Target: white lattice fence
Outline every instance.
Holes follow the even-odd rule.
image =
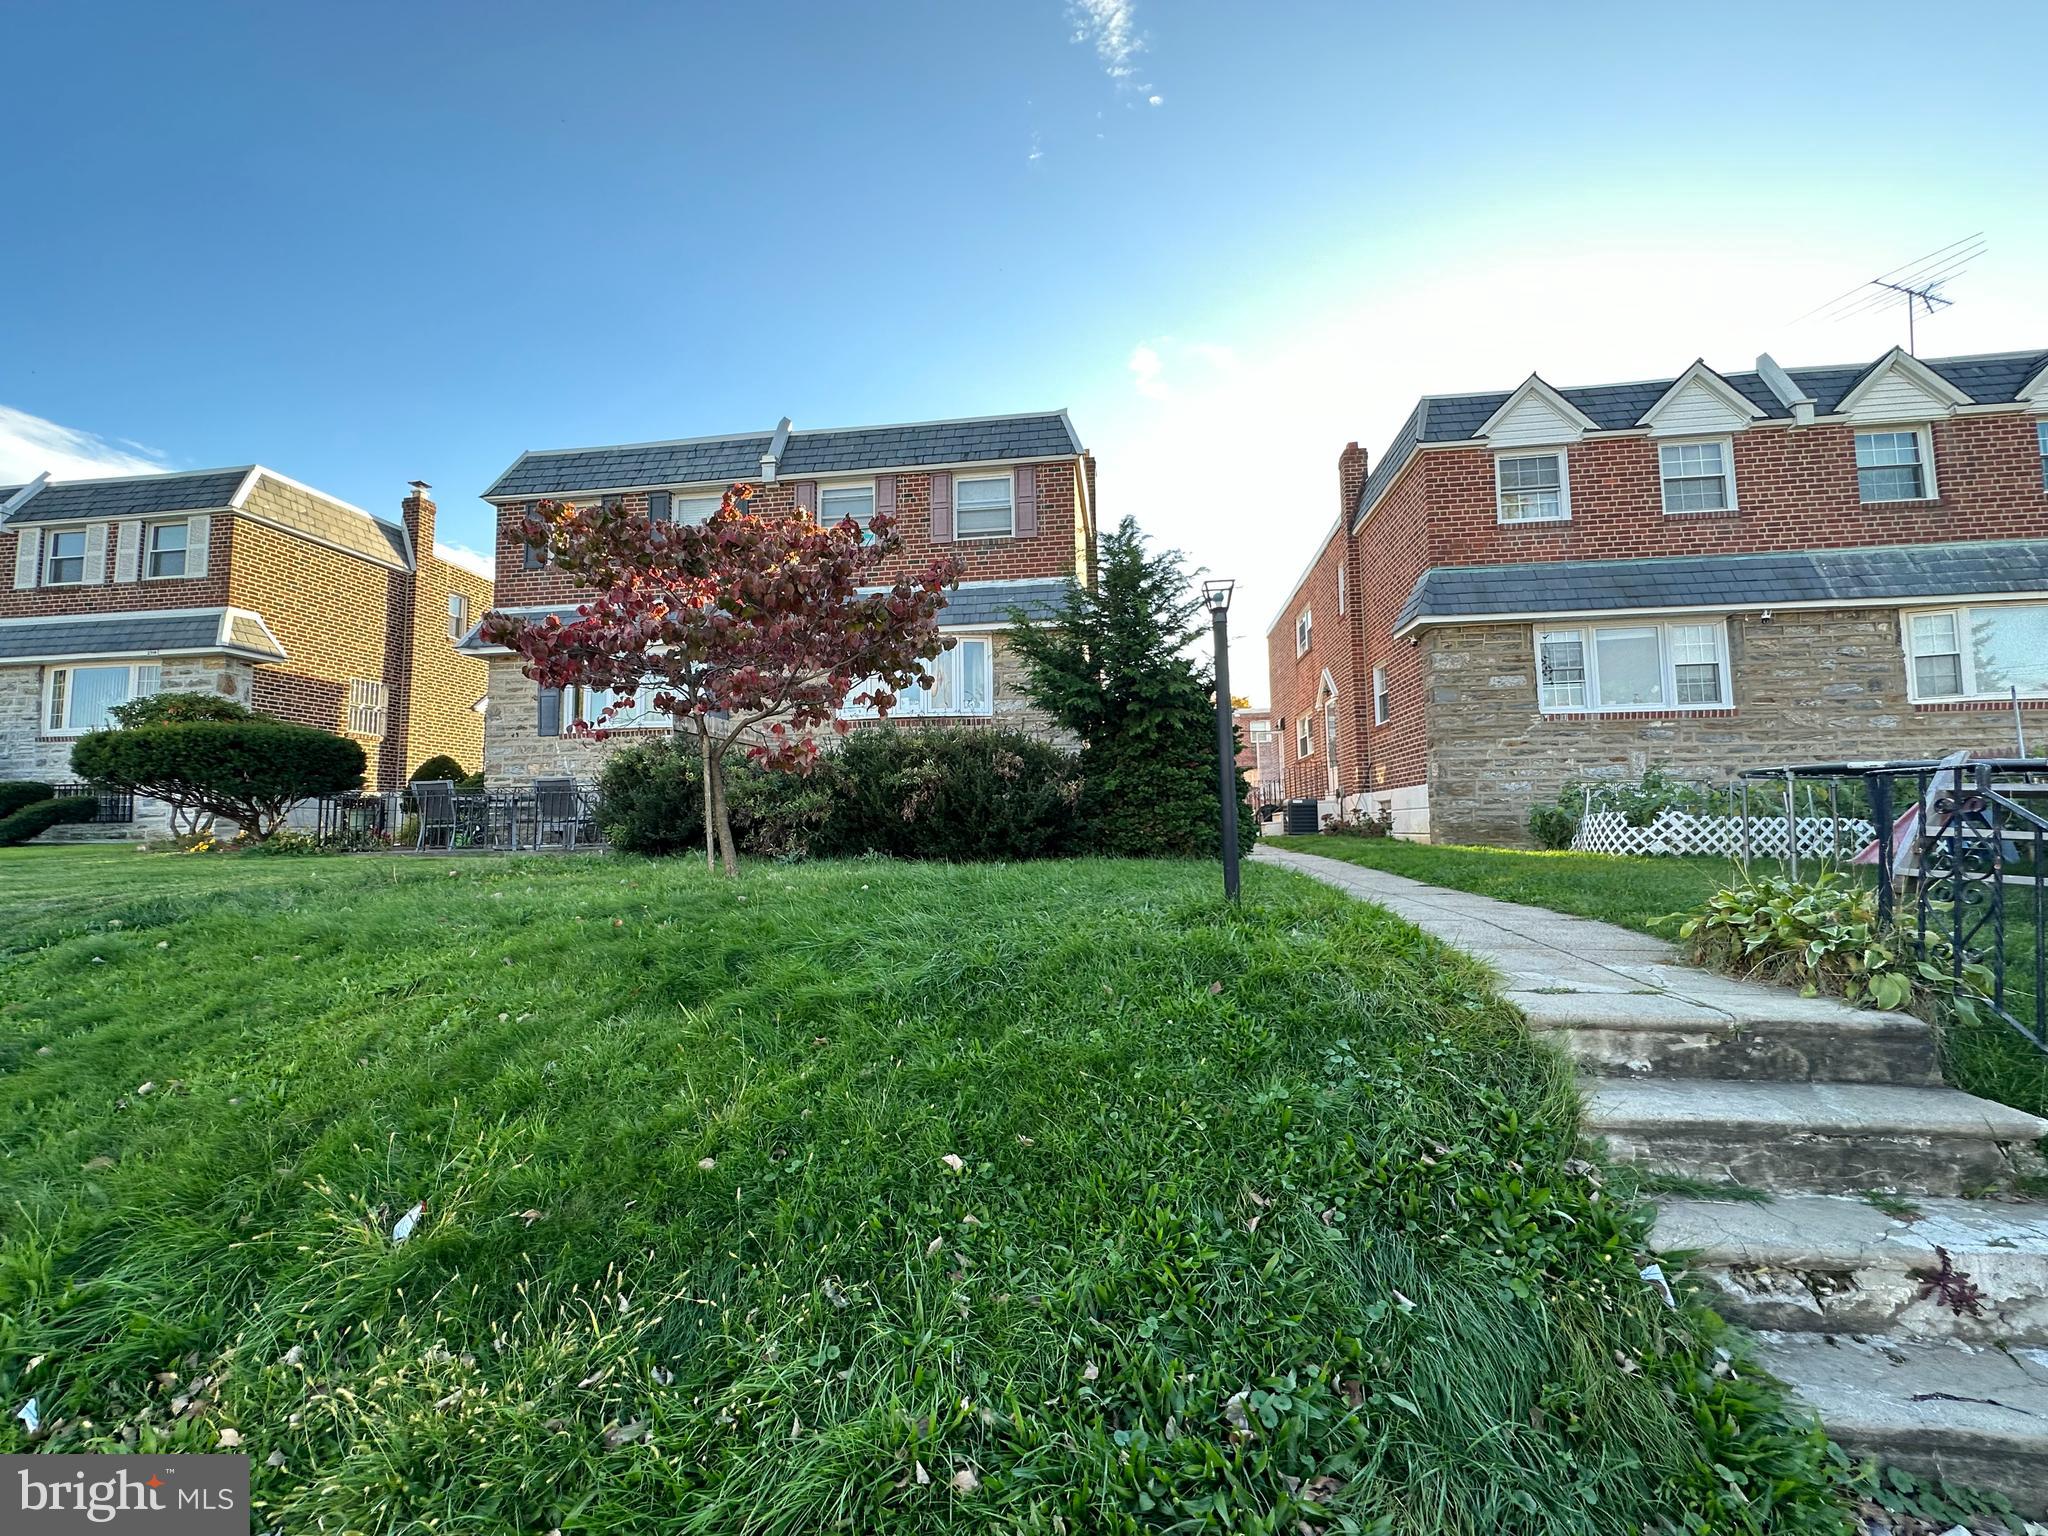
[[[1640,855],[1678,855],[1701,854],[1735,857],[1743,852],[1743,823],[1740,817],[1697,815],[1679,810],[1664,810],[1648,826],[1632,827],[1619,811],[1592,812],[1583,818],[1570,846],[1574,851]],[[1874,830],[1870,821],[1845,817],[1838,823],[1827,817],[1805,817],[1793,823],[1797,848],[1801,858],[1839,856],[1847,860],[1873,840]],[[1783,858],[1786,850],[1786,824],[1783,817],[1751,817],[1749,850],[1754,857]]]

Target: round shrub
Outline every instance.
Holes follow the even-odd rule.
[[[25,780],[0,782],[0,817],[10,816],[26,806],[51,799],[55,793],[52,785],[38,781]]]
[[[206,721],[216,722],[250,720],[259,717],[245,705],[217,694],[199,691],[172,691],[143,696],[113,707],[109,712],[116,724],[123,727]]]
[[[424,760],[408,777],[408,782],[426,781],[440,781],[461,782],[468,776],[468,772],[462,763],[450,755],[440,754]]]
[[[359,790],[366,761],[359,743],[310,727],[273,720],[251,719],[239,721],[192,721],[92,732],[80,738],[72,753],[73,769],[89,780],[162,800],[187,817],[206,814],[228,818],[254,838],[268,838],[292,806],[303,800]]]
[[[27,842],[58,825],[92,821],[97,813],[97,801],[92,795],[60,798],[44,798],[25,805],[0,819],[0,846],[13,846]]]
[[[1033,859],[1079,852],[1081,766],[1074,756],[1019,732],[977,729],[923,729],[876,727],[855,732],[834,756],[835,777],[829,819],[813,847],[817,853],[839,855],[873,852],[905,858],[969,861]]]
[[[704,843],[701,761],[693,738],[665,738],[629,744],[608,758],[601,776],[599,818],[613,846],[623,851],[651,855],[702,853]],[[813,843],[826,819],[836,773],[835,762],[826,758],[806,773],[772,772],[743,763],[730,763],[727,772],[727,798],[735,845],[742,852],[761,857],[798,858],[814,852]]]
[[[1552,850],[1563,850],[1569,847],[1578,830],[1580,817],[1576,809],[1556,804],[1538,804],[1531,807],[1528,819],[1529,833],[1540,847]]]

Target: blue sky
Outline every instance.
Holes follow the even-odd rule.
[[[1924,354],[2048,346],[2048,113],[2038,82],[2048,6],[1990,5],[1932,20],[1922,6],[1650,8],[1013,0],[1005,4],[182,4],[1,7],[0,474],[262,462],[388,516],[412,477],[435,483],[446,541],[486,546],[485,484],[522,449],[762,429],[784,413],[808,427],[1066,406],[1101,461],[1103,504],[1242,583],[1232,640],[1239,690],[1263,698],[1264,628],[1335,511],[1334,458],[1350,437],[1376,455],[1419,392],[1510,386],[1536,367],[1558,384],[1671,375],[1699,354],[1724,367],[1864,359],[1901,337],[1889,315],[1841,325],[1798,317],[1860,279],[1979,229],[1991,247],[1921,338]]]

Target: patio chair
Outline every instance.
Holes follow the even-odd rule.
[[[551,838],[565,851],[574,850],[583,824],[583,808],[581,791],[575,779],[564,777],[536,780],[534,785],[535,807],[535,848],[545,848]]]
[[[410,785],[417,811],[418,829],[415,847],[417,851],[425,849],[437,838],[441,847],[453,850],[459,826],[454,783],[446,780],[436,781],[419,780]]]

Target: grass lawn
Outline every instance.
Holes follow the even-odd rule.
[[[1313,853],[1447,887],[1608,922],[1636,930],[1675,938],[1674,925],[1659,921],[1669,914],[1694,911],[1715,891],[1741,875],[1729,859],[1712,857],[1640,857],[1422,844],[1344,835],[1269,838],[1275,846]],[[2048,1057],[2001,1023],[1947,1026],[1943,1033],[1943,1066],[1950,1082],[1969,1091],[2048,1117]],[[2031,1006],[2033,932],[2023,902],[2009,910],[2007,935],[2008,979],[2022,1013]],[[1758,870],[1777,871],[1777,861],[1756,861]]]
[[[1783,1419],[1771,1388],[1714,1355],[1715,1322],[1694,1306],[1673,1313],[1637,1275],[1643,1219],[1622,1178],[1574,1160],[1576,1109],[1561,1060],[1534,1044],[1472,964],[1389,917],[1277,869],[1249,868],[1241,907],[1221,903],[1213,866],[1102,861],[965,868],[866,862],[751,868],[729,883],[684,860],[186,857],[33,848],[0,854],[0,1451],[27,1443],[12,1408],[36,1395],[52,1449],[211,1448],[231,1429],[252,1457],[260,1529],[402,1532],[1231,1531],[1528,1532],[1839,1529],[1823,1445]],[[392,1224],[419,1200],[427,1210],[402,1246]]]

